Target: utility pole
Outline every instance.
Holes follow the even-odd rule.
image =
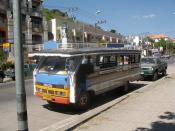
[[[18,131],[28,131],[28,121],[27,114],[26,97],[25,86],[24,82],[23,67],[24,66],[23,59],[23,51],[22,40],[21,21],[21,0],[13,0],[13,10],[14,28],[14,42],[15,60],[15,69],[16,87],[16,93],[17,109],[17,113],[18,127]]]

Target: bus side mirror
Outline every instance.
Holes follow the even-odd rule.
[[[70,70],[70,65],[69,61],[66,61],[65,65],[65,69],[68,70]]]

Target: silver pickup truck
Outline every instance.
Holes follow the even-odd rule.
[[[166,76],[167,64],[167,63],[161,59],[157,57],[158,58],[154,57],[145,57],[141,59],[141,75],[144,77],[142,78],[151,77],[153,81],[157,80],[159,75],[160,75],[160,74],[164,76],[165,74]]]

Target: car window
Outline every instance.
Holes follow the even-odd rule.
[[[155,64],[156,63],[156,59],[152,58],[142,58],[141,61],[141,63],[151,64]]]

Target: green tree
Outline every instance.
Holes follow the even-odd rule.
[[[110,32],[115,33],[116,33],[116,30],[115,29],[111,29]]]
[[[154,40],[149,37],[146,37],[142,40],[145,42],[155,43],[154,42]]]
[[[54,9],[50,10],[46,8],[44,8],[42,12],[43,12],[43,15],[47,18],[45,19],[50,20],[54,18],[55,17],[59,16],[63,17],[67,17],[68,15],[68,14],[61,11],[57,9]]]
[[[51,13],[49,9],[45,8],[44,8],[42,12],[43,12],[43,15],[47,18],[45,19],[49,20],[53,19],[53,13]]]

